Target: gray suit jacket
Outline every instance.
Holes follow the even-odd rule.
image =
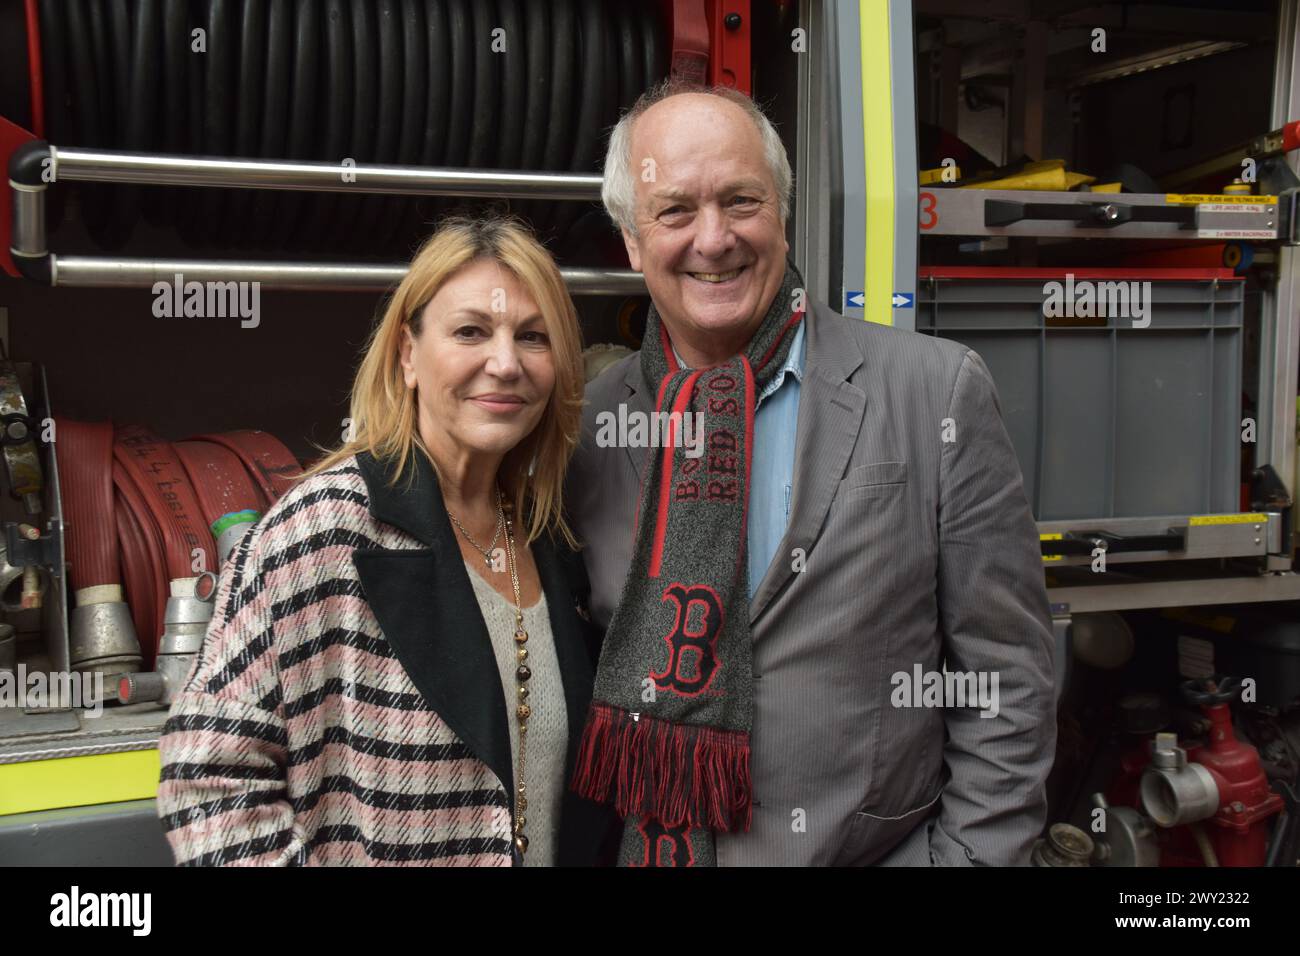
[[[818,303],[807,317],[807,346],[798,417],[791,516],[785,537],[751,604],[755,706],[752,734],[753,820],[750,832],[718,836],[720,865],[1024,864],[1045,820],[1045,780],[1053,761],[1055,740],[1054,645],[1036,530],[991,377],[979,355],[956,342],[842,317]],[[648,448],[596,447],[596,414],[604,410],[653,411],[655,395],[635,354],[612,366],[587,387],[582,441],[569,472],[566,501],[591,579],[593,620],[606,628],[630,566],[633,525]],[[978,708],[893,707],[897,673],[938,672],[945,660],[948,670],[998,675],[998,714],[981,718]]]

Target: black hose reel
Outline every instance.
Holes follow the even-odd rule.
[[[339,162],[373,163],[462,168],[599,172],[605,132],[641,92],[667,75],[665,30],[654,0],[613,4],[595,0],[84,0],[41,0],[39,7],[48,135],[53,144],[140,152]],[[381,259],[408,255],[440,215],[467,205],[466,200],[261,190],[224,190],[78,183],[86,231],[101,248],[120,249],[135,231],[141,211],[152,226],[175,229],[184,244],[197,248],[348,252]],[[529,199],[512,201],[512,209],[560,244],[580,219],[599,212],[594,205]]]

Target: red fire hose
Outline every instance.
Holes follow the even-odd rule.
[[[162,535],[168,575],[171,579],[193,577],[205,570],[216,570],[215,548],[190,482],[171,444],[141,425],[126,425],[117,430],[114,451],[116,460],[135,481]]]
[[[142,495],[132,478],[119,463],[113,462],[112,473],[117,494],[116,505],[118,540],[121,550],[124,583],[142,653],[144,669],[152,669],[163,625],[165,607],[169,592],[168,579],[161,536]],[[76,556],[70,552],[69,558],[75,564]]]
[[[182,441],[173,446],[193,486],[203,516],[218,547],[218,562],[222,562],[233,541],[229,540],[242,528],[254,523],[266,509],[266,499],[256,486],[240,458],[226,446],[212,441]]]
[[[187,440],[212,442],[230,449],[241,460],[266,497],[268,504],[273,504],[292,484],[302,471],[301,465],[283,444],[271,434],[258,430],[238,430],[217,434],[199,434]]]
[[[172,579],[195,577],[201,570],[220,570],[214,537],[225,537],[227,548],[237,540],[239,529],[257,520],[303,470],[288,448],[266,432],[250,430],[208,435],[172,444],[139,424],[116,428],[110,423],[87,423],[58,418],[55,443],[64,507],[69,578],[74,592],[101,585],[119,585],[131,612],[146,671],[154,666]]]
[[[112,468],[114,435],[111,423],[84,423],[55,416],[55,451],[59,470],[66,545],[69,555],[76,557],[69,570],[69,582],[74,593],[92,587],[121,584],[120,564],[117,549]]]

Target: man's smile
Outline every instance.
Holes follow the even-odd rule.
[[[714,284],[727,282],[740,276],[747,266],[743,266],[724,272],[688,272],[687,274],[698,280]]]

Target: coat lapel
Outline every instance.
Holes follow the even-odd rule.
[[[413,484],[404,491],[405,474],[396,486],[388,485],[389,467],[363,451],[356,456],[367,485],[372,516],[417,537],[426,547],[422,549],[356,549],[352,556],[368,601],[388,643],[426,702],[464,743],[499,779],[509,795],[514,789],[504,692],[488,633],[452,531],[432,467],[421,451],[413,449],[407,473],[414,472]]]
[[[356,457],[367,485],[372,516],[414,536],[427,547],[420,549],[357,549],[352,556],[372,610],[396,656],[431,709],[501,781],[513,806],[514,781],[508,721],[513,719],[514,694],[507,700],[487,630],[432,469],[424,454],[413,449],[414,481],[404,490],[405,475],[394,488],[388,484],[389,467],[363,452]],[[546,536],[531,545],[546,599],[564,695],[569,731],[565,780],[570,779],[592,692],[596,641],[578,612],[586,606],[588,587],[581,559]],[[567,791],[562,802],[557,864],[589,865],[604,824],[602,808]]]
[[[809,555],[821,530],[839,481],[843,476],[859,432],[866,401],[865,393],[848,379],[863,362],[862,352],[845,324],[851,321],[818,305],[807,316],[807,338],[803,377],[800,387],[790,521],[778,550],[751,602],[750,619],[751,629],[794,573],[790,556],[795,547]]]

